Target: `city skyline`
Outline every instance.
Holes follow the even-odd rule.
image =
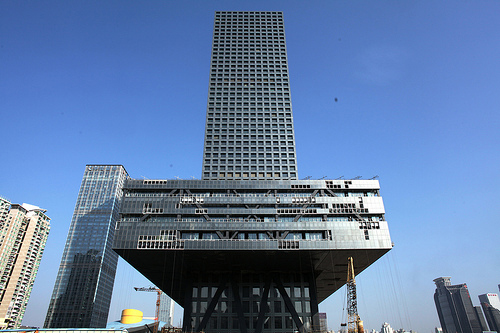
[[[388,255],[357,278],[363,297],[359,312],[367,328],[379,328],[383,321],[424,332],[439,325],[432,299],[434,277],[446,275],[467,283],[473,296],[495,291],[498,249],[482,240],[485,235],[494,235],[493,199],[499,184],[496,172],[498,135],[498,100],[494,87],[498,86],[497,44],[494,37],[499,25],[491,13],[498,12],[498,3],[484,1],[479,4],[403,4],[388,1],[384,5],[312,2],[306,7],[298,2],[239,4],[218,1],[211,3],[124,5],[118,11],[116,2],[94,5],[49,3],[26,8],[13,2],[0,3],[5,36],[2,46],[1,110],[9,126],[1,135],[8,146],[43,151],[37,166],[30,163],[30,155],[16,152],[6,157],[1,172],[2,193],[15,201],[37,202],[52,213],[52,229],[40,270],[27,311],[32,320],[48,306],[46,285],[53,285],[85,164],[124,164],[135,178],[200,178],[204,121],[197,121],[205,113],[210,51],[210,30],[214,10],[279,10],[284,12],[290,67],[290,83],[293,97],[300,177],[353,178],[360,175],[367,179],[379,174],[386,207],[391,224],[391,235],[396,246]],[[337,330],[343,299],[339,291],[319,307],[327,313],[330,327]],[[405,298],[412,322],[406,325],[404,311],[399,316],[381,296],[392,294],[398,288],[398,302]],[[128,269],[122,266],[121,285],[146,282],[134,277],[127,283]],[[178,129],[192,127],[192,137],[183,137]],[[488,274],[480,274],[474,267],[486,267]],[[15,185],[13,180],[22,175],[26,180]],[[22,125],[13,115],[23,114]],[[414,303],[424,309],[417,314]],[[116,302],[122,296],[114,290]],[[162,141],[161,147],[149,144]],[[318,38],[305,38],[314,33]]]

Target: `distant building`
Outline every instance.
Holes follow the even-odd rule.
[[[480,333],[488,329],[484,325],[485,321],[480,308],[475,308],[472,303],[466,284],[451,285],[450,277],[441,277],[435,279],[436,289],[434,299],[442,328],[445,333]]]
[[[162,293],[160,297],[160,303],[159,316],[158,320],[161,322],[165,322],[167,327],[169,327],[173,326],[174,306],[174,302],[167,294],[163,293]]]
[[[497,293],[489,293],[485,294],[479,295],[479,300],[489,326],[489,329],[492,331],[500,332],[500,300]]]
[[[57,277],[45,321],[44,328],[97,328],[106,326],[114,281],[117,266],[118,256],[111,248],[114,236],[116,223],[121,200],[123,184],[128,175],[123,166],[119,165],[87,165],[85,170]]]
[[[394,329],[392,329],[392,327],[386,322],[385,321],[382,325],[380,333],[394,333]]]
[[[319,321],[319,332],[326,332],[328,331],[327,314],[325,313],[318,313]]]
[[[438,327],[440,328],[436,327],[435,329],[435,333],[443,333],[443,332],[442,328]]]
[[[481,309],[481,306],[474,306],[474,309],[477,317],[479,321],[480,327],[482,332],[484,332],[488,331],[488,326],[484,317],[483,313]]]
[[[0,197],[0,329],[10,329],[20,327],[31,292],[43,253],[50,228],[50,218],[45,214],[46,210],[27,204],[11,204],[9,200]]]

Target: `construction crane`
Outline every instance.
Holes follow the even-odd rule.
[[[355,278],[353,258],[349,256],[348,260],[347,281],[346,285],[347,289],[347,315],[348,313],[347,327],[348,333],[364,333],[363,323],[360,318],[358,314],[357,307],[357,299]],[[341,324],[341,326],[346,326],[345,324]]]
[[[151,292],[155,292],[157,293],[157,297],[155,313],[155,321],[159,321],[160,301],[161,296],[162,292],[163,291],[158,288],[154,287],[135,287],[133,288],[137,291]]]

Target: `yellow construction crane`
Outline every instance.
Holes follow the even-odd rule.
[[[347,325],[348,333],[364,333],[363,323],[360,318],[358,314],[357,307],[357,299],[355,277],[353,259],[354,258],[350,257],[348,259],[347,284],[346,282],[347,292],[347,312],[348,316]],[[341,325],[345,327],[345,324]]]
[[[155,321],[159,321],[160,301],[161,296],[162,292],[163,291],[158,288],[154,287],[135,287],[133,288],[137,291],[151,292],[155,292],[157,293],[157,297],[155,313]]]

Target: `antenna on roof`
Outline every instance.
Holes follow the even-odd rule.
[[[363,177],[361,176],[357,176],[353,178],[353,180],[357,180]]]
[[[370,180],[378,179],[380,177],[377,175],[373,176],[375,177],[370,178]]]
[[[306,176],[306,177],[301,180],[307,180],[311,179],[312,176]]]
[[[341,176],[337,178],[334,180],[339,180],[344,178],[344,176]]]
[[[322,176],[324,177],[319,178],[319,180],[322,180],[328,177],[326,176]]]

